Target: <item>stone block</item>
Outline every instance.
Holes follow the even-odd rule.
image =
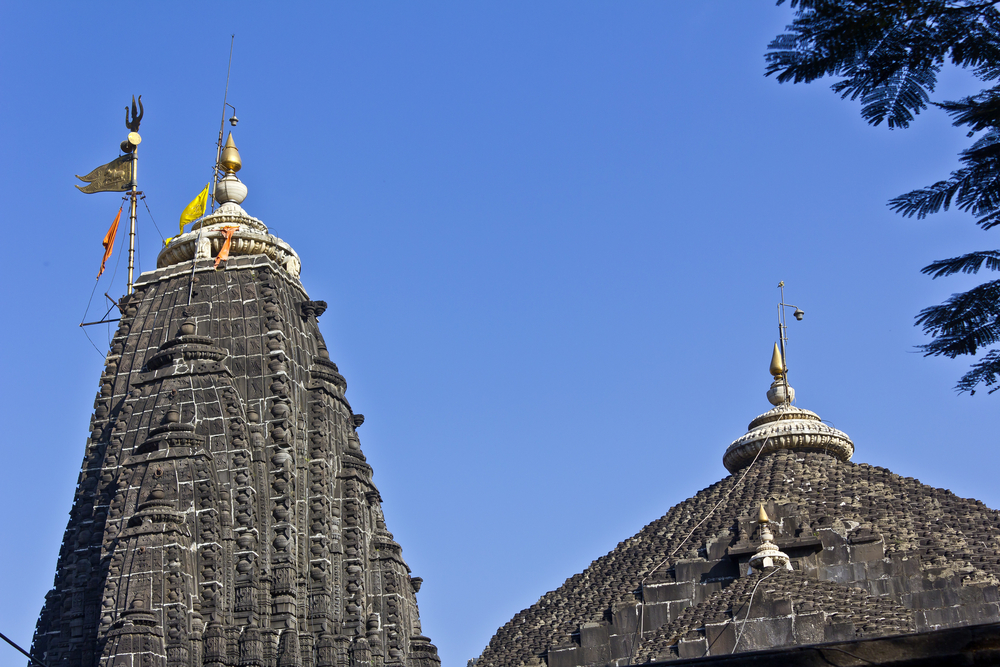
[[[690,604],[681,600],[650,605],[646,605],[642,616],[643,628],[643,632],[655,630],[676,618],[682,609]]]
[[[797,614],[793,620],[793,631],[795,643],[800,644],[812,644],[825,642],[826,639],[824,631],[825,625],[824,615],[821,613],[810,613],[808,614]]]
[[[607,644],[609,640],[609,625],[605,623],[585,623],[580,626],[580,646],[585,649],[597,646],[603,646]]]
[[[738,646],[738,651],[759,650],[789,645],[794,642],[793,626],[792,617],[777,618],[751,619],[744,624],[741,622],[736,634],[741,637]]]
[[[721,560],[726,558],[726,552],[728,545],[722,540],[716,540],[708,544],[706,549],[709,560]]]
[[[890,562],[884,558],[875,560],[867,561],[866,562],[868,569],[868,578],[875,579],[891,576],[890,567]]]
[[[996,602],[1000,601],[1000,592],[996,586],[987,586],[983,588],[983,597],[986,602]]]
[[[629,657],[633,649],[633,645],[637,641],[632,633],[625,635],[612,635],[609,639],[609,643],[611,656],[611,660],[614,661]]]
[[[581,659],[583,665],[604,665],[611,659],[608,625],[603,623],[588,623],[580,626]]]
[[[705,631],[708,650],[708,655],[727,655],[732,653],[735,646],[736,632],[736,624],[732,621],[727,621],[720,623],[705,624]]]
[[[716,593],[721,591],[723,587],[723,582],[710,582],[703,584],[698,584],[694,585],[694,594],[692,600],[692,604],[698,604],[707,600],[713,596]]]
[[[932,629],[962,625],[968,622],[963,616],[963,610],[958,607],[945,607],[947,608],[923,609],[918,611],[914,616],[922,619],[924,629]],[[918,632],[920,629],[920,623],[918,623]]]
[[[689,641],[682,639],[678,642],[678,651],[680,659],[689,658],[699,658],[705,656],[708,650],[708,645],[704,637],[700,637],[696,640]]]
[[[832,530],[827,528],[818,530],[817,533],[824,549],[825,550],[831,547],[846,545],[848,541]]]
[[[1000,604],[996,603],[982,603],[980,604],[973,604],[965,607],[967,618],[970,624],[979,624],[1000,622]]]
[[[912,594],[911,599],[912,608],[917,609],[931,609],[943,606],[943,598],[941,590],[929,590],[917,592]]]
[[[875,596],[882,596],[887,594],[887,580],[883,579],[870,579],[863,582],[869,593]]]
[[[689,600],[693,598],[694,583],[687,581],[680,583],[672,583],[644,585],[642,589],[642,594],[643,600],[647,603],[665,602],[676,600]]]
[[[791,599],[785,598],[779,598],[774,601],[772,607],[772,614],[775,616],[787,616],[792,615],[793,612]]]
[[[640,615],[639,605],[631,605],[619,609],[614,612],[612,616],[612,627],[611,634],[617,634],[622,635],[634,633],[637,629]],[[647,607],[645,614],[649,614],[649,604]]]
[[[824,548],[820,555],[820,562],[826,565],[835,565],[849,562],[850,558],[848,547],[844,544],[836,544],[828,547],[824,546]]]
[[[884,545],[880,540],[871,542],[853,545],[850,548],[850,556],[852,561],[857,562],[861,562],[877,560],[884,558]]]
[[[952,606],[961,604],[961,596],[958,588],[946,588],[940,590],[942,601],[942,606]]]
[[[957,591],[961,604],[970,605],[980,604],[984,602],[983,587],[971,585],[972,586],[962,586]]]
[[[907,588],[912,593],[919,592],[930,589],[925,578],[921,576],[910,576],[905,579]]]
[[[732,580],[739,577],[739,572],[737,564],[730,559],[726,558],[714,562],[709,570],[703,573],[701,582],[706,583],[718,581]]]
[[[824,626],[824,641],[829,642],[841,642],[854,640],[856,637],[854,624],[850,623],[836,623]]]
[[[853,580],[853,572],[850,564],[843,564],[839,565],[829,565],[821,566],[819,570],[820,578],[826,580],[844,584]]]
[[[547,653],[547,663],[548,667],[579,667],[582,663],[580,662],[581,652],[579,647],[574,646],[568,647],[550,647]]]
[[[706,561],[681,561],[675,565],[676,581],[681,582],[689,582],[700,583],[737,578],[739,574],[738,566],[729,558],[724,558],[720,560]]]

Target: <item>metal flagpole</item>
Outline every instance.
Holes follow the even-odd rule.
[[[132,176],[130,198],[131,198],[130,211],[129,246],[128,264],[127,285],[127,296],[133,292],[134,255],[135,249],[136,220],[137,206],[137,147],[132,150],[131,170]]]
[[[129,117],[129,109],[126,105],[126,126],[130,131],[126,139],[121,145],[122,151],[131,156],[130,190],[129,195],[131,199],[130,210],[129,245],[127,283],[126,295],[131,295],[133,291],[134,279],[134,265],[137,207],[137,199],[140,192],[137,187],[137,150],[141,140],[138,130],[143,114],[141,96],[139,96],[138,103],[139,107],[137,112],[135,98],[133,96],[131,121]]]

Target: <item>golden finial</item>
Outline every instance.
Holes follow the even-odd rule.
[[[230,132],[221,154],[219,163],[225,169],[227,173],[232,174],[240,170],[242,165],[240,155],[232,137],[232,133]]]
[[[771,520],[767,518],[767,512],[764,511],[764,503],[760,503],[760,512],[757,516],[757,523],[767,523]]]
[[[769,519],[762,503],[759,508],[759,512],[758,523],[763,524],[769,523]]]
[[[785,366],[781,352],[777,343],[775,343],[771,361],[770,364],[769,371],[772,376],[776,378],[782,375],[787,370]]]

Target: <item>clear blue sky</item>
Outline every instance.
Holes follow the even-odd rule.
[[[855,439],[856,459],[999,506],[995,395],[957,396],[951,388],[969,362],[922,358],[914,346],[927,341],[912,324],[916,312],[975,282],[967,277],[933,281],[918,272],[932,260],[996,245],[962,213],[905,221],[885,207],[890,197],[945,177],[968,139],[931,109],[905,132],[869,127],[824,84],[785,86],[763,76],[765,46],[792,16],[787,6],[732,0],[727,2],[115,3],[3,3],[0,7],[0,176],[5,254],[1,506],[7,519],[0,557],[0,631],[26,645],[49,587],[80,464],[109,332],[92,327],[97,353],[79,328],[101,254],[101,240],[119,205],[115,194],[80,195],[73,177],[115,157],[124,134],[123,107],[134,93],[144,95],[140,183],[161,232],[173,234],[180,211],[210,177],[231,33],[237,33],[229,100],[237,107],[247,209],[298,250],[309,295],[331,303],[321,322],[334,359],[348,379],[351,404],[368,417],[360,435],[384,499],[386,519],[423,587],[418,597],[424,626],[449,667],[478,655],[498,626],[675,504],[723,476],[722,451],[764,410],[779,279],[807,318],[790,324],[789,366],[799,405],[816,411]],[[161,240],[140,208],[141,267],[152,269]],[[968,80],[948,73],[940,98],[968,91]],[[113,284],[101,281],[91,316],[103,291],[119,296],[124,267]],[[0,665],[24,663],[0,645]]]

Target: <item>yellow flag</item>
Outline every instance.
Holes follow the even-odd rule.
[[[180,216],[180,233],[184,234],[184,225],[194,221],[203,216],[207,210],[209,186],[207,183],[203,190],[189,203]]]

